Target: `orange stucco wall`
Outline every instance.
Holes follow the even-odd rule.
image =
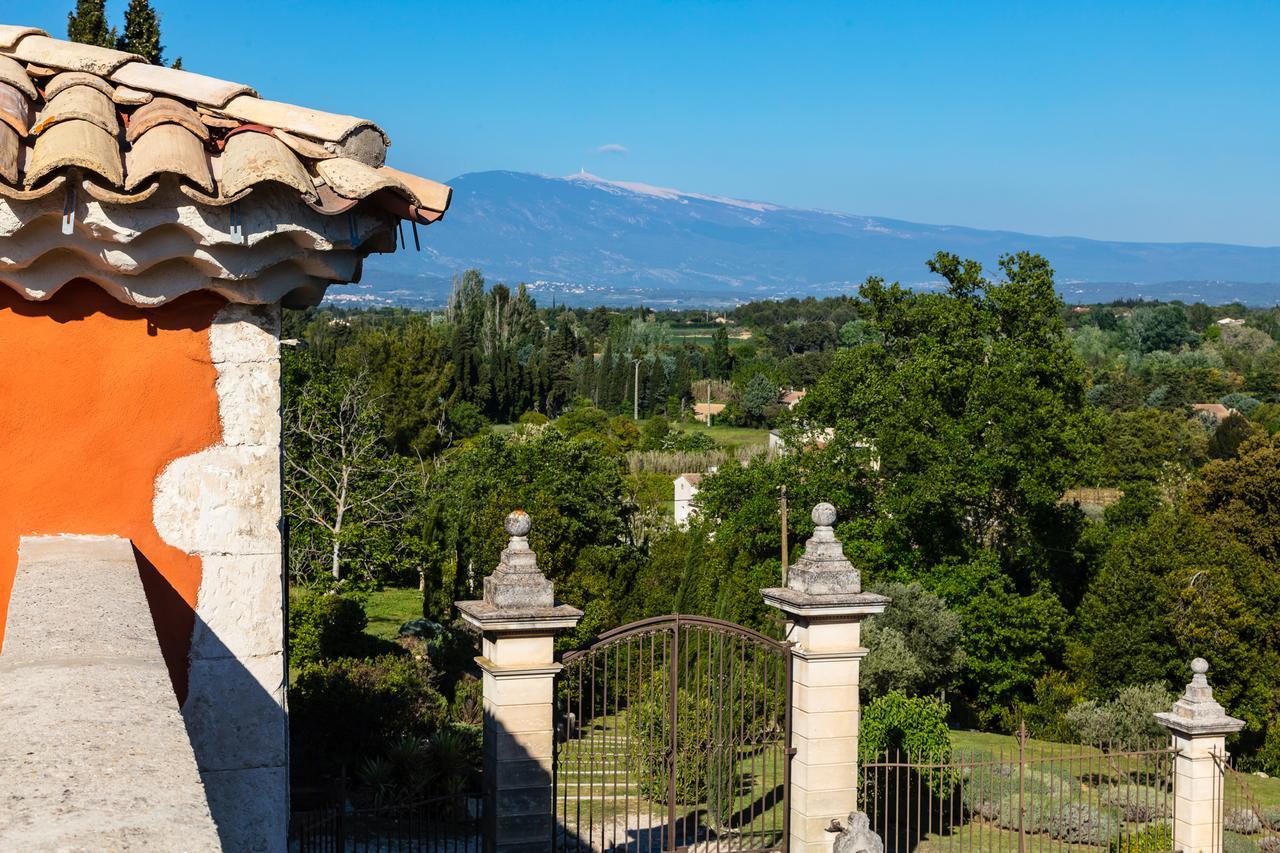
[[[151,521],[155,477],[174,459],[206,449],[220,440],[216,375],[209,353],[209,327],[225,300],[211,294],[195,293],[160,308],[143,310],[123,305],[89,282],[72,282],[46,302],[28,302],[0,284],[0,644],[3,637],[20,536],[62,534],[116,535],[131,539],[139,556],[163,651],[180,698],[186,693],[186,662],[201,571],[199,559],[164,544]],[[80,593],[87,596],[110,594],[87,585]]]

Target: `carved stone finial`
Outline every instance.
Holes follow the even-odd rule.
[[[1223,734],[1238,731],[1243,727],[1243,721],[1229,716],[1221,704],[1214,699],[1212,689],[1207,680],[1209,665],[1205,659],[1197,657],[1191,663],[1192,678],[1171,711],[1156,714],[1157,719],[1168,728],[1187,734]]]
[[[537,565],[536,555],[530,547],[527,538],[532,526],[531,517],[522,510],[516,510],[507,516],[503,527],[510,537],[508,547],[503,551],[498,565],[493,573],[484,579],[484,600],[496,607],[510,609],[554,607],[554,588],[552,582],[543,576]]]
[[[884,848],[883,842],[879,835],[871,830],[868,816],[861,812],[853,812],[848,815],[848,824],[834,840],[833,853],[883,853]]]
[[[815,526],[814,534],[806,543],[803,556],[789,569],[787,587],[792,590],[812,595],[825,595],[857,593],[861,591],[860,572],[845,556],[842,545],[836,537],[833,528],[837,518],[836,508],[831,504],[823,502],[815,506],[811,516]]]

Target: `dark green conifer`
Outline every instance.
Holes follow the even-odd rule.
[[[148,0],[131,0],[124,14],[124,28],[116,43],[117,49],[140,55],[153,64],[164,65],[159,16]]]
[[[116,30],[107,28],[105,8],[105,0],[77,0],[75,10],[68,14],[67,36],[70,41],[102,47],[115,47],[117,40]]]

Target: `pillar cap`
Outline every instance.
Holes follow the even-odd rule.
[[[484,581],[483,600],[455,602],[465,621],[487,633],[543,633],[574,628],[582,618],[583,612],[569,605],[557,604],[554,597],[554,585],[538,568],[536,554],[531,548],[527,538],[532,528],[532,520],[525,511],[517,509],[509,514],[504,521],[504,528],[509,537],[508,547],[503,550],[497,567]]]
[[[1238,732],[1244,725],[1244,721],[1228,715],[1222,705],[1215,700],[1206,676],[1210,665],[1202,658],[1195,658],[1190,665],[1193,675],[1183,694],[1175,704],[1171,712],[1163,712],[1154,714],[1158,721],[1175,733],[1193,737],[1223,735]]]
[[[845,555],[842,544],[835,535],[834,528],[838,514],[832,504],[823,501],[813,508],[811,515],[816,530],[806,543],[803,555],[788,571],[787,588],[799,593],[811,595],[848,595],[861,593],[861,581],[860,572]]]
[[[826,594],[812,594],[800,592],[789,588],[766,588],[761,591],[767,604],[792,615],[804,617],[811,620],[826,618],[834,619],[852,617],[859,618],[882,613],[892,601],[889,597],[869,592]]]

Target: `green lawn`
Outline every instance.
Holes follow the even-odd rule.
[[[380,639],[394,641],[399,635],[399,628],[407,621],[422,618],[422,594],[415,588],[387,588],[370,594],[365,603],[365,611],[368,618],[367,633]]]
[[[764,445],[768,443],[769,430],[761,428],[738,427],[714,425],[709,427],[700,422],[687,422],[680,425],[681,429],[690,432],[707,433],[718,445]]]

